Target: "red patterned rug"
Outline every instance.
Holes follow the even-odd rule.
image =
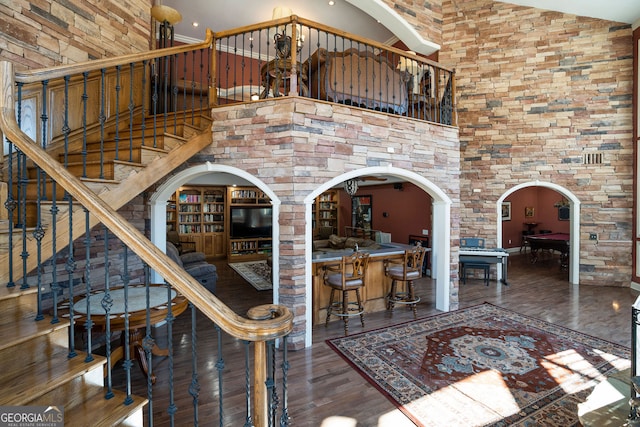
[[[595,386],[612,374],[630,367],[630,350],[625,347],[486,303],[480,305],[381,329],[328,340],[328,344],[392,401],[418,426],[533,426],[558,427],[579,426],[577,405],[585,400]]]

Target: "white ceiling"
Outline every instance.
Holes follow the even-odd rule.
[[[393,38],[393,34],[373,18],[344,0],[336,0],[334,6],[329,6],[327,0],[237,0],[233,1],[225,0],[164,0],[162,4],[173,7],[182,14],[183,20],[175,25],[176,39],[187,38],[203,41],[207,27],[215,31],[229,30],[252,24],[271,20],[274,7],[281,6],[290,8],[295,15],[381,42],[386,42]],[[195,29],[192,22],[198,22],[199,26]]]
[[[175,25],[176,39],[183,41],[193,41],[204,40],[206,28],[216,31],[228,30],[260,22],[271,20],[273,7],[278,6],[289,7],[296,15],[381,42],[392,42],[394,34],[388,30],[373,17],[365,13],[378,14],[390,9],[380,0],[336,0],[334,6],[329,6],[327,0],[189,0],[159,0],[155,3],[173,7],[182,14],[182,21]],[[640,19],[640,0],[497,0],[503,2],[625,23],[632,24]],[[354,6],[350,3],[367,4],[368,1],[372,5],[364,11]],[[193,22],[198,22],[199,27],[193,27]]]

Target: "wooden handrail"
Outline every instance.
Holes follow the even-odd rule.
[[[14,73],[13,64],[3,60],[0,64],[0,127],[5,137],[14,144],[101,222],[146,263],[163,277],[220,328],[236,338],[249,341],[264,341],[283,337],[293,330],[293,315],[286,306],[273,306],[271,319],[257,321],[245,318],[235,313],[173,261],[105,201],[99,197],[80,180],[68,171],[20,129],[15,119]],[[122,63],[114,59],[112,64]],[[41,77],[43,73],[35,73]],[[59,71],[55,68],[54,75]],[[78,72],[75,66],[71,67]],[[133,56],[127,58],[133,60]]]
[[[35,70],[21,71],[16,71],[14,77],[16,82],[25,83],[29,83],[38,82],[49,79],[61,78],[68,75],[74,75],[116,66],[164,57],[177,54],[204,48],[210,48],[214,39],[214,34],[211,29],[207,29],[205,39],[202,43],[185,45],[125,55],[116,57],[58,66]]]
[[[293,25],[300,24],[341,37],[378,49],[408,58],[407,51],[377,42],[373,40],[364,38],[354,34],[326,25],[294,15],[271,21],[266,21],[261,23],[244,26],[230,30],[220,31],[215,33],[215,39],[233,36],[239,34],[263,29],[289,23]],[[411,55],[410,59],[439,68],[446,71],[452,72],[454,68],[448,68],[437,62],[418,55]],[[292,49],[292,57],[295,53],[295,49]]]

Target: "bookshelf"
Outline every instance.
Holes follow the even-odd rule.
[[[265,193],[254,187],[228,187],[227,200],[229,201],[228,206],[227,217],[229,222],[228,227],[229,232],[228,251],[227,257],[229,262],[241,262],[265,259],[271,255],[272,251],[272,238],[265,236],[233,236],[234,225],[232,225],[234,208],[258,208],[260,207],[271,208],[271,200],[267,197]],[[271,221],[268,225],[268,230],[271,230]],[[272,221],[269,214],[269,220]]]
[[[167,230],[178,230],[181,240],[195,242],[196,250],[204,253],[210,258],[217,258],[224,257],[226,253],[226,225],[225,221],[226,211],[226,187],[201,186],[189,186],[178,189],[173,197],[167,203]]]
[[[333,229],[332,233],[339,234],[339,223],[338,219],[339,209],[339,194],[337,190],[330,190],[317,197],[314,203],[312,214],[312,227],[314,231],[314,236],[318,236],[320,234],[319,230],[322,228],[329,227]]]

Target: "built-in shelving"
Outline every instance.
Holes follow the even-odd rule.
[[[330,190],[317,197],[314,203],[312,214],[312,225],[315,237],[321,234],[326,234],[326,230],[331,229],[331,234],[339,234],[339,223],[338,219],[339,207],[339,195],[337,190]]]
[[[180,188],[169,200],[167,206],[167,230],[177,230],[182,241],[191,241],[195,243],[196,250],[204,253],[211,258],[225,257],[226,251],[226,242],[227,238],[226,229],[226,188],[209,186],[186,186]]]
[[[238,237],[232,235],[232,229],[233,225],[229,223],[228,261],[231,262],[238,262],[265,259],[272,255],[272,237]],[[227,218],[232,222],[232,209],[235,207],[271,207],[271,200],[267,197],[265,193],[254,187],[229,187],[227,195],[228,205]]]

